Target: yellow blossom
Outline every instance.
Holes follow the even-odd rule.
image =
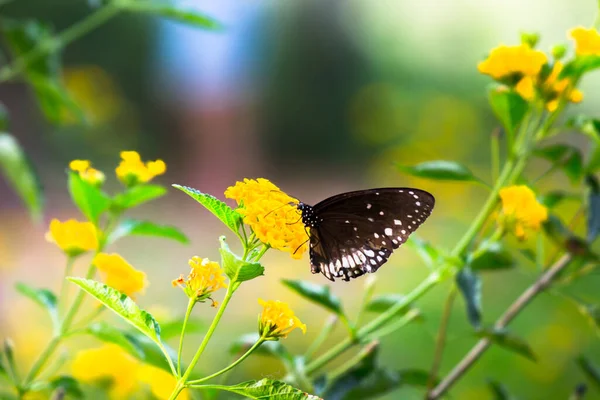
[[[86,160],[72,160],[69,165],[70,169],[77,172],[82,179],[92,184],[92,185],[99,186],[103,184],[105,180],[105,176],[104,173],[98,170],[91,167],[90,161]]]
[[[157,399],[168,399],[176,385],[177,379],[170,373],[162,369],[148,365],[141,365],[138,370],[138,377],[139,381],[148,384],[153,395]],[[179,400],[185,400],[189,399],[189,393],[187,389],[184,389],[177,398]]]
[[[259,318],[259,333],[265,340],[277,340],[281,337],[286,338],[288,334],[296,328],[300,328],[304,334],[306,331],[306,325],[301,322],[294,314],[287,303],[279,301],[265,301],[259,298],[258,302],[264,308]]]
[[[104,282],[109,286],[125,294],[130,297],[134,297],[136,293],[143,291],[147,284],[145,273],[136,269],[132,266],[118,254],[113,254],[99,253],[93,260],[94,265],[105,275]]]
[[[548,214],[546,207],[538,202],[532,190],[525,185],[507,187],[500,190],[500,196],[502,203],[502,212],[505,219],[505,223],[514,228],[515,235],[520,239],[526,239],[526,230],[538,231],[541,227],[541,223],[547,220]]]
[[[138,183],[145,183],[150,181],[156,176],[164,174],[166,171],[166,164],[161,159],[144,163],[139,154],[135,151],[122,151],[120,155],[122,159],[119,165],[116,169],[116,176],[127,186],[132,186]]]
[[[519,44],[521,45],[511,46],[502,45],[493,49],[490,53],[487,59],[478,64],[478,69],[480,73],[489,75],[495,79],[511,78],[512,77],[534,76],[538,74],[543,66],[547,61],[546,55],[541,51],[532,49],[528,44]]]
[[[211,294],[221,288],[226,288],[224,272],[217,262],[213,262],[206,258],[202,259],[200,257],[194,256],[189,262],[191,270],[186,280],[183,276],[173,281],[173,285],[181,287],[189,298],[199,302],[203,302],[207,299],[209,299]],[[216,302],[213,301],[213,306],[216,306]]]
[[[99,348],[83,350],[77,353],[72,363],[72,376],[79,381],[88,383],[101,382],[108,380],[110,381],[110,397],[114,399],[123,399],[136,390],[138,382],[138,369],[139,361],[130,355],[119,346],[114,344],[109,344]]]
[[[50,224],[49,230],[46,234],[46,238],[49,242],[53,242],[69,256],[75,256],[90,250],[95,250],[98,245],[97,231],[94,225],[90,222],[80,222],[72,219],[62,222],[57,219],[53,219]]]
[[[235,200],[240,207],[236,210],[244,217],[244,222],[250,226],[258,239],[273,248],[291,253],[293,258],[299,259],[306,250],[308,238],[304,226],[300,221],[300,215],[296,205],[298,201],[285,193],[267,179],[260,178],[256,180],[248,179],[237,183],[225,191],[225,196]]]
[[[600,34],[595,28],[591,28],[587,29],[581,26],[570,30],[569,35],[571,38],[575,40],[575,51],[577,56],[587,56],[591,55],[596,56],[600,55]]]

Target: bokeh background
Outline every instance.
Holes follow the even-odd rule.
[[[89,159],[109,176],[108,188],[117,186],[111,175],[122,150],[138,150],[145,159],[165,159],[169,171],[157,181],[192,186],[223,199],[224,189],[245,177],[267,177],[289,193],[310,204],[343,191],[388,185],[421,187],[437,196],[436,211],[418,233],[439,248],[451,248],[470,222],[486,194],[484,188],[463,184],[431,182],[400,175],[393,163],[411,164],[433,159],[456,159],[468,165],[480,176],[489,178],[489,136],[497,124],[486,102],[488,78],[477,74],[476,65],[498,43],[517,44],[520,31],[541,33],[540,49],[548,50],[553,44],[567,42],[566,30],[577,25],[591,26],[598,5],[593,0],[457,0],[237,1],[189,1],[185,4],[220,20],[226,28],[219,32],[202,31],[173,22],[140,16],[121,16],[68,47],[64,53],[66,84],[94,120],[93,126],[47,126],[26,86],[17,83],[0,86],[0,100],[10,112],[12,130],[38,169],[47,197],[44,223],[33,224],[16,195],[0,179],[0,336],[9,336],[16,342],[18,358],[29,364],[45,343],[49,334],[39,323],[46,317],[32,303],[16,294],[12,286],[20,280],[35,286],[57,287],[62,277],[64,259],[54,246],[43,239],[50,218],[80,218],[67,193],[65,169],[71,159]],[[581,352],[600,363],[600,344],[596,333],[571,305],[559,298],[544,293],[510,327],[529,341],[539,359],[537,364],[499,348],[491,348],[452,392],[456,399],[490,399],[486,378],[502,381],[517,397],[531,399],[567,399],[576,384],[586,381],[574,361]],[[127,238],[110,249],[123,255],[132,265],[147,272],[150,286],[138,301],[161,320],[184,314],[186,298],[170,281],[188,270],[187,261],[193,255],[218,259],[218,236],[228,232],[214,217],[182,193],[172,189],[167,196],[135,212],[137,216],[180,227],[193,240],[190,246],[149,238]],[[223,354],[233,339],[256,329],[257,297],[288,301],[308,327],[306,336],[294,332],[284,344],[297,351],[305,349],[321,328],[326,314],[285,289],[279,282],[283,277],[325,283],[323,277],[311,275],[307,258],[297,261],[271,250],[264,259],[267,275],[244,286],[233,300],[200,368],[210,372],[223,365]],[[397,368],[430,368],[437,328],[448,285],[440,285],[418,303],[426,319],[382,339],[382,364]],[[91,2],[72,0],[16,0],[0,6],[0,16],[41,18],[61,30],[89,13]],[[518,270],[484,275],[484,320],[491,324],[536,275],[535,268],[525,263]],[[403,247],[378,273],[377,293],[407,293],[429,272],[411,249]],[[476,342],[460,298],[452,315],[447,350],[440,370],[445,374]],[[252,357],[230,376],[231,382],[280,376],[282,367],[272,360]],[[594,114],[600,101],[600,76],[592,74],[583,81],[584,103],[571,107],[570,112]],[[330,285],[352,314],[360,300],[364,280]],[[594,275],[570,288],[584,298],[600,300],[599,277]],[[420,390],[403,388],[387,398],[422,399]],[[569,182],[560,174],[542,182],[542,187],[569,187]],[[214,309],[199,306],[194,313],[209,323]],[[548,166],[542,162],[532,164],[527,174],[539,174]],[[326,344],[334,344],[345,332],[340,327]],[[196,336],[187,342],[189,354],[202,337]],[[81,259],[76,272],[83,274],[87,264]],[[575,135],[567,138],[577,145],[585,142]],[[95,345],[96,342],[72,342],[72,346]],[[592,389],[587,398],[600,398]]]

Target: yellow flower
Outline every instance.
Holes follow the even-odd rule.
[[[141,365],[138,370],[138,377],[139,381],[148,384],[153,395],[157,399],[168,399],[176,385],[177,379],[165,370],[149,365]],[[184,389],[179,395],[177,399],[185,400],[189,399],[189,393],[187,389]]]
[[[46,238],[49,242],[53,242],[69,256],[76,256],[85,252],[96,249],[98,245],[97,231],[94,225],[90,222],[80,222],[72,219],[62,222],[57,219],[53,219],[50,224],[49,230],[46,234]]]
[[[577,56],[585,56],[592,55],[596,56],[600,55],[600,34],[595,28],[591,28],[587,29],[581,26],[570,30],[569,35],[571,38],[575,40],[575,51]]]
[[[77,353],[72,363],[72,371],[73,377],[79,381],[88,383],[101,382],[108,380],[110,381],[110,397],[116,399],[124,399],[137,388],[138,378],[137,374],[139,362],[120,347],[114,344],[108,344],[100,348],[83,350]]]
[[[74,160],[70,162],[69,166],[71,170],[78,172],[80,177],[91,184],[96,186],[100,186],[104,183],[105,179],[104,173],[98,170],[91,167],[91,163],[87,160]]]
[[[279,301],[265,301],[259,298],[258,303],[263,306],[263,311],[259,318],[259,332],[262,337],[267,340],[277,340],[281,337],[286,338],[288,334],[296,328],[300,328],[304,334],[306,331],[306,325],[302,323],[294,314],[287,303]]]
[[[500,190],[500,196],[502,203],[502,212],[506,223],[514,228],[515,235],[521,240],[526,239],[526,230],[538,231],[541,227],[541,223],[547,220],[548,216],[547,208],[538,202],[533,191],[525,185],[507,187]]]
[[[134,297],[135,294],[142,291],[147,285],[145,273],[134,268],[118,254],[112,254],[100,253],[94,258],[93,263],[99,270],[105,274],[104,282],[109,286],[125,294],[130,297]]]
[[[308,237],[303,224],[300,221],[300,215],[296,205],[299,202],[282,191],[275,185],[266,179],[260,178],[256,180],[244,178],[244,182],[238,182],[233,186],[228,188],[225,192],[226,197],[236,200],[239,206],[237,210],[244,218],[244,222],[251,227],[259,240],[273,248],[291,253],[293,258],[299,259],[306,250]]]
[[[166,171],[166,164],[161,159],[144,163],[139,154],[135,151],[123,151],[120,153],[122,160],[116,170],[117,177],[127,186],[132,186],[138,183],[145,183],[150,181],[156,176],[164,174]]]
[[[222,269],[217,262],[211,262],[208,258],[201,259],[200,257],[194,256],[189,262],[191,270],[186,280],[182,275],[172,282],[174,286],[178,286],[182,288],[186,294],[191,299],[195,299],[196,302],[203,302],[207,299],[210,299],[211,294],[221,288],[226,288],[225,277]],[[216,306],[216,302],[213,301],[213,306]]]
[[[480,73],[489,75],[495,79],[529,76],[534,76],[538,74],[543,66],[547,61],[547,57],[543,52],[536,50],[525,44],[519,44],[521,45],[511,46],[502,45],[492,50],[487,59],[478,64],[478,69]]]

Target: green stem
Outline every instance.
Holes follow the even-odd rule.
[[[329,336],[335,327],[338,320],[337,316],[333,315],[328,318],[325,323],[321,331],[317,337],[312,343],[309,347],[304,356],[305,360],[309,360],[323,343]]]
[[[50,357],[59,345],[62,339],[62,336],[54,336],[45,349],[36,361],[23,381],[22,387],[26,391],[31,383],[39,373],[46,363]]]
[[[454,302],[457,292],[456,287],[453,283],[446,299],[438,333],[437,335],[435,348],[434,357],[427,384],[427,391],[432,390],[435,384],[441,363],[446,342],[447,332]]]
[[[496,182],[498,178],[500,169],[500,149],[499,145],[500,135],[500,129],[498,128],[492,132],[491,139],[491,168],[492,182]]]
[[[183,322],[180,337],[178,349],[177,362],[177,376],[181,376],[181,358],[183,347],[184,337],[186,326],[192,311],[195,304],[195,300],[190,298],[188,304],[185,316]]]
[[[198,384],[206,381],[216,377],[225,373],[235,367],[243,361],[255,350],[266,341],[261,337],[249,350],[234,362],[225,368],[221,370],[206,377],[188,382],[188,384]]]
[[[69,256],[67,258],[67,262],[63,279],[61,283],[60,295],[58,299],[59,305],[59,309],[62,313],[63,309],[68,301],[68,286],[66,280],[67,276],[71,276],[74,264],[75,257]]]
[[[61,335],[66,333],[72,325],[74,318],[82,304],[86,295],[86,291],[80,290],[72,305],[68,311],[61,325]],[[92,264],[90,264],[85,279],[92,279],[96,271],[96,267]]]

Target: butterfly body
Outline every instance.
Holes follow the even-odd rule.
[[[434,197],[428,192],[412,188],[380,188],[344,193],[328,198],[312,206],[301,202],[296,205],[302,216],[302,222],[309,232],[311,272],[320,273],[333,282],[337,277],[347,281],[367,273],[373,273],[386,262],[394,250],[406,241],[411,233],[415,231],[430,215],[435,203]]]

